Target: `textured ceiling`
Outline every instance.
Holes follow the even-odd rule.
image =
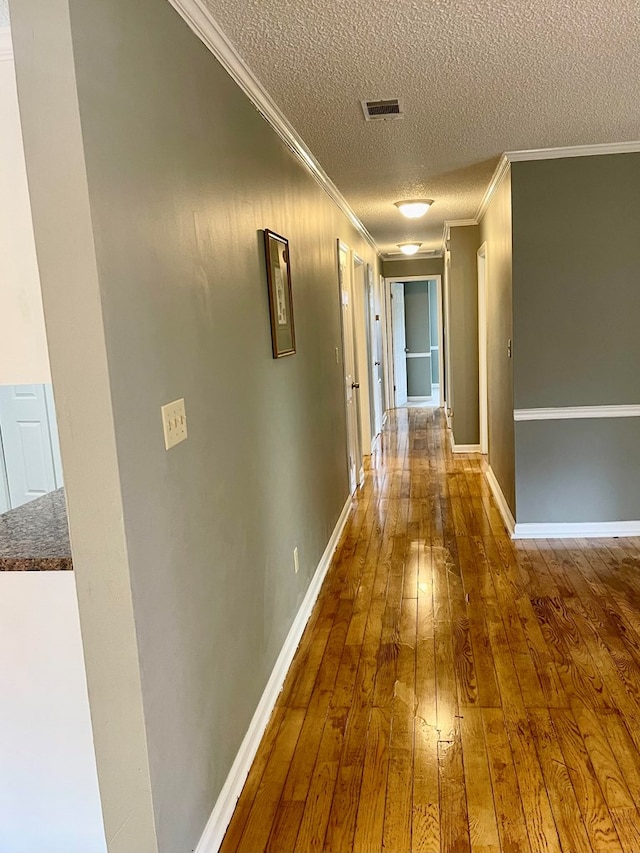
[[[9,26],[9,21],[8,0],[0,0],[0,27],[5,27]]]
[[[415,238],[424,241],[424,249],[440,248],[444,220],[473,217],[502,151],[623,141],[640,139],[640,2],[636,0],[467,0],[258,0],[205,0],[216,20],[385,252],[397,250],[396,243]],[[401,97],[406,115],[403,120],[365,123],[359,100]],[[404,220],[392,205],[398,199],[417,196],[434,197],[435,204],[423,220]]]

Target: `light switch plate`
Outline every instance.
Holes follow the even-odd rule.
[[[162,406],[161,409],[165,443],[165,449],[168,450],[177,444],[183,441],[187,438],[187,425],[184,399],[182,398],[171,403]]]

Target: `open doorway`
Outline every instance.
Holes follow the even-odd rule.
[[[416,276],[410,277],[386,279],[390,321],[391,352],[386,365],[391,379],[393,406],[439,407],[441,403],[440,391],[442,387],[442,305],[440,276]]]

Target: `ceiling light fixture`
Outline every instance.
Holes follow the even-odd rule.
[[[413,199],[409,200],[404,200],[393,203],[405,217],[412,219],[419,218],[425,215],[433,203],[433,199]]]
[[[406,255],[413,255],[417,253],[421,247],[422,243],[410,242],[405,243],[397,244],[401,252]]]

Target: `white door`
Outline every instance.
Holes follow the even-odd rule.
[[[407,405],[407,386],[406,353],[404,294],[404,284],[400,282],[391,282],[392,329],[394,364],[394,377],[395,407]]]
[[[47,385],[0,386],[0,429],[10,504],[14,508],[62,486],[62,479],[54,411],[48,410],[54,401],[51,395],[49,407],[47,401]]]
[[[353,311],[349,276],[348,249],[339,243],[338,247],[339,259],[339,282],[341,305],[342,331],[343,341],[343,357],[347,430],[347,445],[349,480],[351,494],[356,489],[360,482],[360,473],[362,465],[359,437],[357,404],[355,393],[358,386],[355,374],[355,352],[353,318]]]

